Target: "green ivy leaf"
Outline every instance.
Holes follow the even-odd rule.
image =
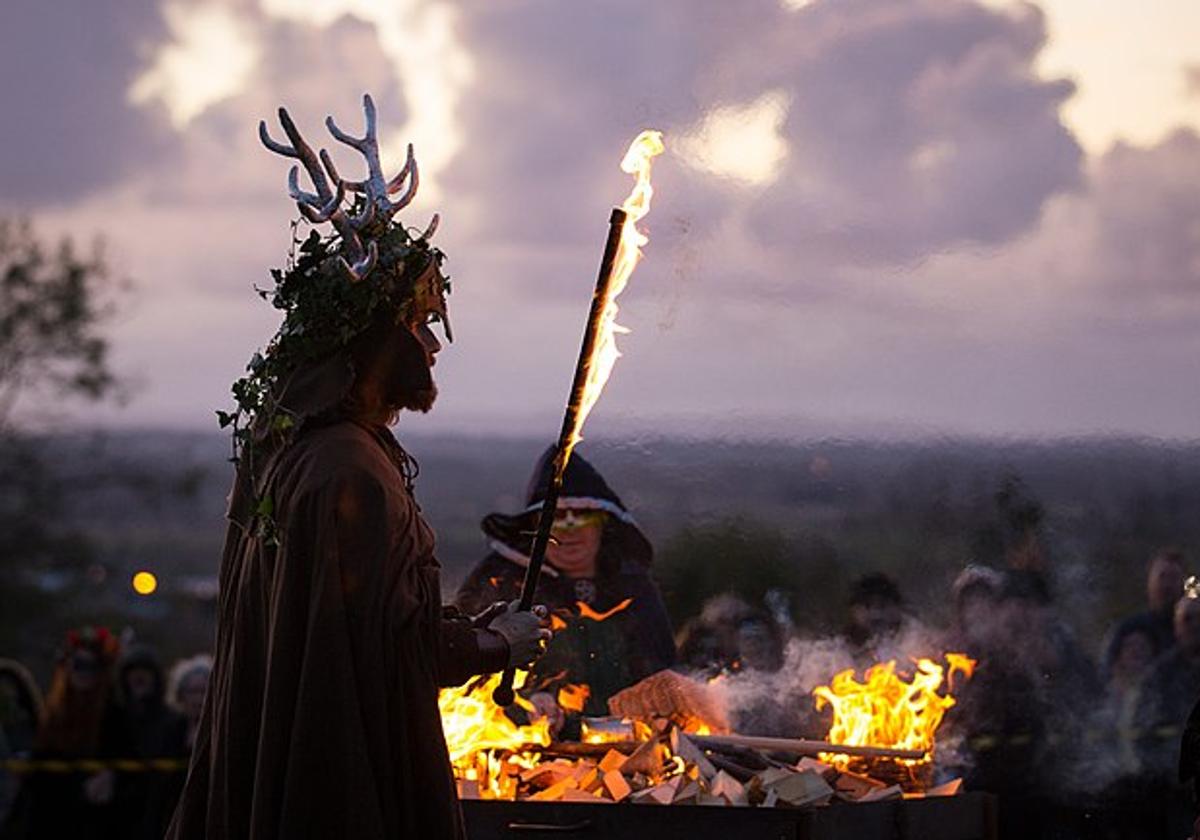
[[[255,515],[259,517],[268,518],[273,515],[274,509],[273,498],[270,496],[265,496],[259,500],[255,510]]]

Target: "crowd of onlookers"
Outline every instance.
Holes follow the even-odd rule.
[[[78,838],[154,840],[163,836],[185,776],[187,759],[195,740],[211,668],[209,656],[201,655],[178,661],[166,672],[151,649],[101,627],[84,627],[67,633],[44,694],[27,669],[13,660],[0,660],[0,816],[0,838]]]

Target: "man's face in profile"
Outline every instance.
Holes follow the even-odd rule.
[[[437,388],[432,375],[432,368],[436,363],[436,355],[443,347],[427,323],[421,323],[415,326],[398,325],[392,332],[384,352],[382,379],[383,392],[388,405],[397,411],[408,410],[426,413],[432,408],[437,396]]]

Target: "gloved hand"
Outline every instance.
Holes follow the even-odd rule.
[[[493,619],[506,610],[507,606],[506,602],[502,601],[496,601],[479,613],[471,617],[472,626],[479,629],[486,629]]]
[[[552,634],[546,626],[549,614],[547,608],[541,605],[534,606],[531,611],[518,611],[518,600],[513,600],[489,622],[487,628],[503,637],[509,646],[509,664],[519,668],[527,666],[541,656]]]

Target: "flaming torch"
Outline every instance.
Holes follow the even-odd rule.
[[[653,190],[650,182],[651,160],[664,151],[661,132],[649,130],[640,133],[631,144],[621,164],[621,170],[635,177],[635,185],[621,208],[613,208],[609,223],[609,229],[585,331],[552,467],[551,481],[543,502],[519,602],[519,610],[531,610],[566,468],[574,447],[581,438],[583,424],[601,394],[620,355],[616,343],[616,335],[628,331],[615,322],[618,311],[616,299],[624,289],[641,255],[641,247],[649,240],[635,225],[648,212]],[[497,705],[506,706],[515,700],[512,685],[515,669],[510,664],[492,695]]]

